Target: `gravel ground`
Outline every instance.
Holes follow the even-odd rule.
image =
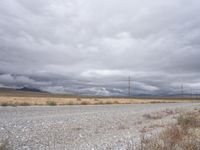
[[[177,104],[173,103],[174,104],[146,104],[124,105],[118,105],[72,106],[36,106],[14,107],[0,107],[0,139],[8,139],[13,150],[14,149],[29,149],[33,150],[40,149],[57,149],[78,150],[101,149],[125,149],[124,146],[127,140],[137,139],[139,135],[142,126],[148,123],[143,116],[144,114],[167,109],[174,110],[178,108],[189,109],[199,107],[199,104],[191,103],[181,103]]]

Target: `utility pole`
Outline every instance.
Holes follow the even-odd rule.
[[[193,98],[193,89],[191,87],[191,98]]]
[[[181,98],[183,98],[183,82],[181,85]]]
[[[128,92],[130,98],[131,94],[131,78],[129,74],[128,81],[128,90],[129,94]]]

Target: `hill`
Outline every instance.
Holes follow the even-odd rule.
[[[56,97],[60,98],[65,97],[73,97],[72,95],[62,94],[54,94],[42,91],[38,89],[24,87],[19,89],[5,88],[0,88],[0,96],[11,97]]]

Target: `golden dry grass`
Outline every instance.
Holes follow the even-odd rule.
[[[52,105],[50,104],[57,105],[95,105],[114,104],[145,104],[164,103],[171,103],[190,102],[196,102],[198,101],[184,100],[172,100],[166,99],[162,100],[156,99],[157,100],[149,99],[137,99],[119,98],[78,98],[74,97],[70,98],[64,97],[66,98],[54,97],[18,97],[8,96],[10,97],[4,96],[0,96],[0,105],[4,106],[9,105],[24,105],[22,106],[29,105]]]

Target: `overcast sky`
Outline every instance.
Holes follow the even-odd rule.
[[[128,76],[133,77],[132,93],[139,94],[180,93],[180,87],[182,82],[186,91],[200,91],[200,0],[155,0],[151,1],[147,0],[43,0],[0,0],[0,87],[27,87],[38,88],[46,91],[64,93],[73,93],[103,95],[127,95],[128,89]]]

